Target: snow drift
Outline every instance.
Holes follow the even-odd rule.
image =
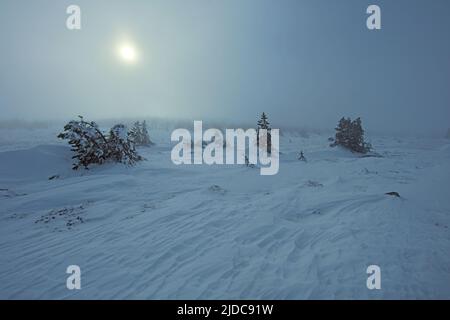
[[[88,171],[72,172],[70,150],[64,146],[44,146],[0,153],[0,298],[15,299],[199,299],[387,299],[450,298],[450,196],[450,169],[448,141],[380,138],[373,143],[383,157],[362,158],[342,150],[329,148],[325,136],[313,135],[308,138],[284,135],[281,142],[280,173],[274,176],[260,176],[258,170],[244,166],[174,166],[170,159],[171,142],[160,139],[155,147],[138,149],[147,160],[133,167],[118,164],[95,167]],[[66,287],[66,268],[74,263],[82,269],[82,290],[69,291]],[[373,264],[379,265],[382,273],[382,290],[368,290],[366,268]],[[300,149],[304,151],[308,162],[296,160]],[[400,198],[384,194],[392,191],[399,192]]]

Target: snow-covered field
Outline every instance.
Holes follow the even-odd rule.
[[[450,140],[382,137],[372,138],[372,144],[383,157],[360,158],[346,151],[329,147],[326,135],[312,135],[307,138],[288,132],[281,137],[280,172],[274,176],[261,176],[259,169],[242,166],[175,166],[170,160],[170,132],[150,132],[157,144],[139,151],[147,160],[134,167],[110,164],[87,171],[72,172],[70,147],[55,138],[56,130],[2,130],[0,144],[0,299],[120,299],[372,299],[407,299],[450,298]],[[66,289],[67,265],[80,265],[82,290]],[[373,264],[381,267],[381,290],[368,290],[366,268]],[[306,153],[307,163],[296,160],[300,149]],[[391,191],[399,192],[401,199],[384,194]]]

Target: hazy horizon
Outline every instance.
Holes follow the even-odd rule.
[[[23,120],[27,121],[68,120],[80,114],[93,119],[128,118],[143,117],[249,123],[254,123],[262,111],[267,112],[274,126],[332,129],[342,116],[361,117],[367,131],[435,134],[442,137],[450,126],[450,41],[447,24],[450,2],[444,0],[428,1],[368,1],[364,0],[328,1],[263,0],[195,1],[76,1],[6,1],[0,3],[1,68],[0,79],[0,121]],[[116,58],[116,46],[124,41],[132,43],[139,51],[139,60],[133,65],[126,65]],[[370,32],[366,27],[366,9],[370,3],[380,5],[382,12],[382,30]],[[66,8],[73,3],[79,5],[82,12],[82,30],[72,32],[66,28]]]

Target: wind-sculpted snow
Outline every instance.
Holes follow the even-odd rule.
[[[308,139],[284,133],[280,143],[280,172],[274,176],[261,176],[258,169],[243,166],[174,166],[170,159],[171,144],[161,138],[154,147],[138,149],[147,160],[133,167],[109,164],[78,172],[71,171],[70,151],[64,146],[39,146],[24,150],[0,152],[0,298],[77,299],[91,298],[168,299],[313,299],[450,298],[450,196],[450,169],[448,141],[442,140],[377,138],[372,144],[381,157],[362,158],[343,150],[329,148],[326,136],[311,135]],[[66,267],[79,264],[82,273],[81,290],[69,291],[66,287]],[[382,274],[382,290],[368,290],[366,268],[374,264],[380,266]],[[297,160],[300,149],[304,151],[307,162]],[[388,196],[386,192],[398,192],[400,197]]]

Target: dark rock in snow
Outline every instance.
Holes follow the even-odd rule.
[[[397,197],[401,198],[400,197],[400,196],[398,192],[389,192],[384,194]]]

